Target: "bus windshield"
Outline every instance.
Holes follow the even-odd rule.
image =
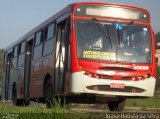
[[[76,23],[77,46],[78,57],[79,59],[88,60],[92,60],[113,61],[123,62],[136,63],[151,63],[151,41],[149,32],[149,28],[146,26],[135,24],[134,23],[130,24],[125,23],[109,22],[100,21],[88,20],[77,20]]]

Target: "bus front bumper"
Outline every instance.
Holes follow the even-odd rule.
[[[127,80],[118,80],[104,79],[100,79],[94,78],[83,74],[85,73],[82,72],[71,73],[70,84],[70,93],[74,93],[85,94],[83,93],[90,94],[101,94],[107,96],[116,96],[133,97],[153,97],[155,88],[156,79],[153,77],[147,78],[144,80],[137,81]],[[121,87],[112,87],[113,84],[119,86]]]

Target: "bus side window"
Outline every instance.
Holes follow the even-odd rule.
[[[21,54],[25,52],[25,43],[24,41],[21,45],[21,49],[20,52]]]
[[[15,69],[17,66],[17,62],[18,50],[18,46],[16,46],[15,48],[14,46],[13,55],[12,64]]]
[[[45,31],[46,36],[44,44],[43,56],[46,56],[52,53],[54,46],[54,39],[55,33],[54,35],[55,31],[55,27],[54,24],[49,25],[46,29],[46,33]]]
[[[35,40],[35,46],[39,45],[42,41],[43,43],[43,31],[39,31],[41,32],[36,33]]]
[[[18,57],[18,66],[20,66],[24,65],[25,57],[25,42],[23,42],[19,45],[18,52],[19,56]]]
[[[13,57],[17,57],[18,53],[18,46],[17,46],[14,48],[14,52]]]
[[[55,27],[54,24],[52,24],[48,26],[47,31],[47,40],[48,40],[54,37],[55,33],[54,35],[55,31],[54,33],[55,29],[54,31]]]
[[[35,60],[39,59],[42,55],[43,41],[43,32],[45,31],[41,31],[37,33],[36,33],[35,37],[35,41],[34,50],[33,60]]]

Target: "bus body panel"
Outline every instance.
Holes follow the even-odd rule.
[[[102,79],[98,79],[88,76],[85,75],[84,72],[76,72],[71,75],[70,84],[70,92],[74,94],[85,94],[83,93],[90,94],[98,94],[108,96],[114,96],[139,97],[153,97],[154,93],[155,86],[156,80],[154,77],[151,77],[147,79],[139,81],[130,81],[120,80]],[[121,84],[125,85],[124,89],[118,88],[110,88],[111,84]],[[127,88],[125,91],[125,87],[129,87],[134,88],[133,90],[129,90],[129,92],[127,92]],[[92,89],[86,88],[92,86],[96,86]],[[141,92],[135,92],[136,90],[140,89]]]
[[[48,74],[52,76],[53,76],[54,68],[53,69],[54,65],[54,52],[53,50],[52,54],[38,60],[34,61],[33,60],[31,67],[32,65],[31,71],[30,86],[29,97],[34,98],[43,97],[43,85],[45,76]]]

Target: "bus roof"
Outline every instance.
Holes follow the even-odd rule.
[[[49,18],[36,27],[34,28],[19,39],[4,49],[4,52],[6,52],[13,48],[15,46],[22,42],[27,38],[29,37],[42,28],[58,18],[59,17],[65,13],[69,12],[68,13],[74,12],[73,11],[75,7],[83,4],[84,5],[89,5],[87,4],[94,5],[108,5],[119,6],[123,7],[136,9],[144,11],[149,15],[149,12],[145,9],[138,7],[128,5],[120,4],[112,3],[96,2],[78,2],[70,4],[69,5],[60,11],[58,12],[54,15]]]

